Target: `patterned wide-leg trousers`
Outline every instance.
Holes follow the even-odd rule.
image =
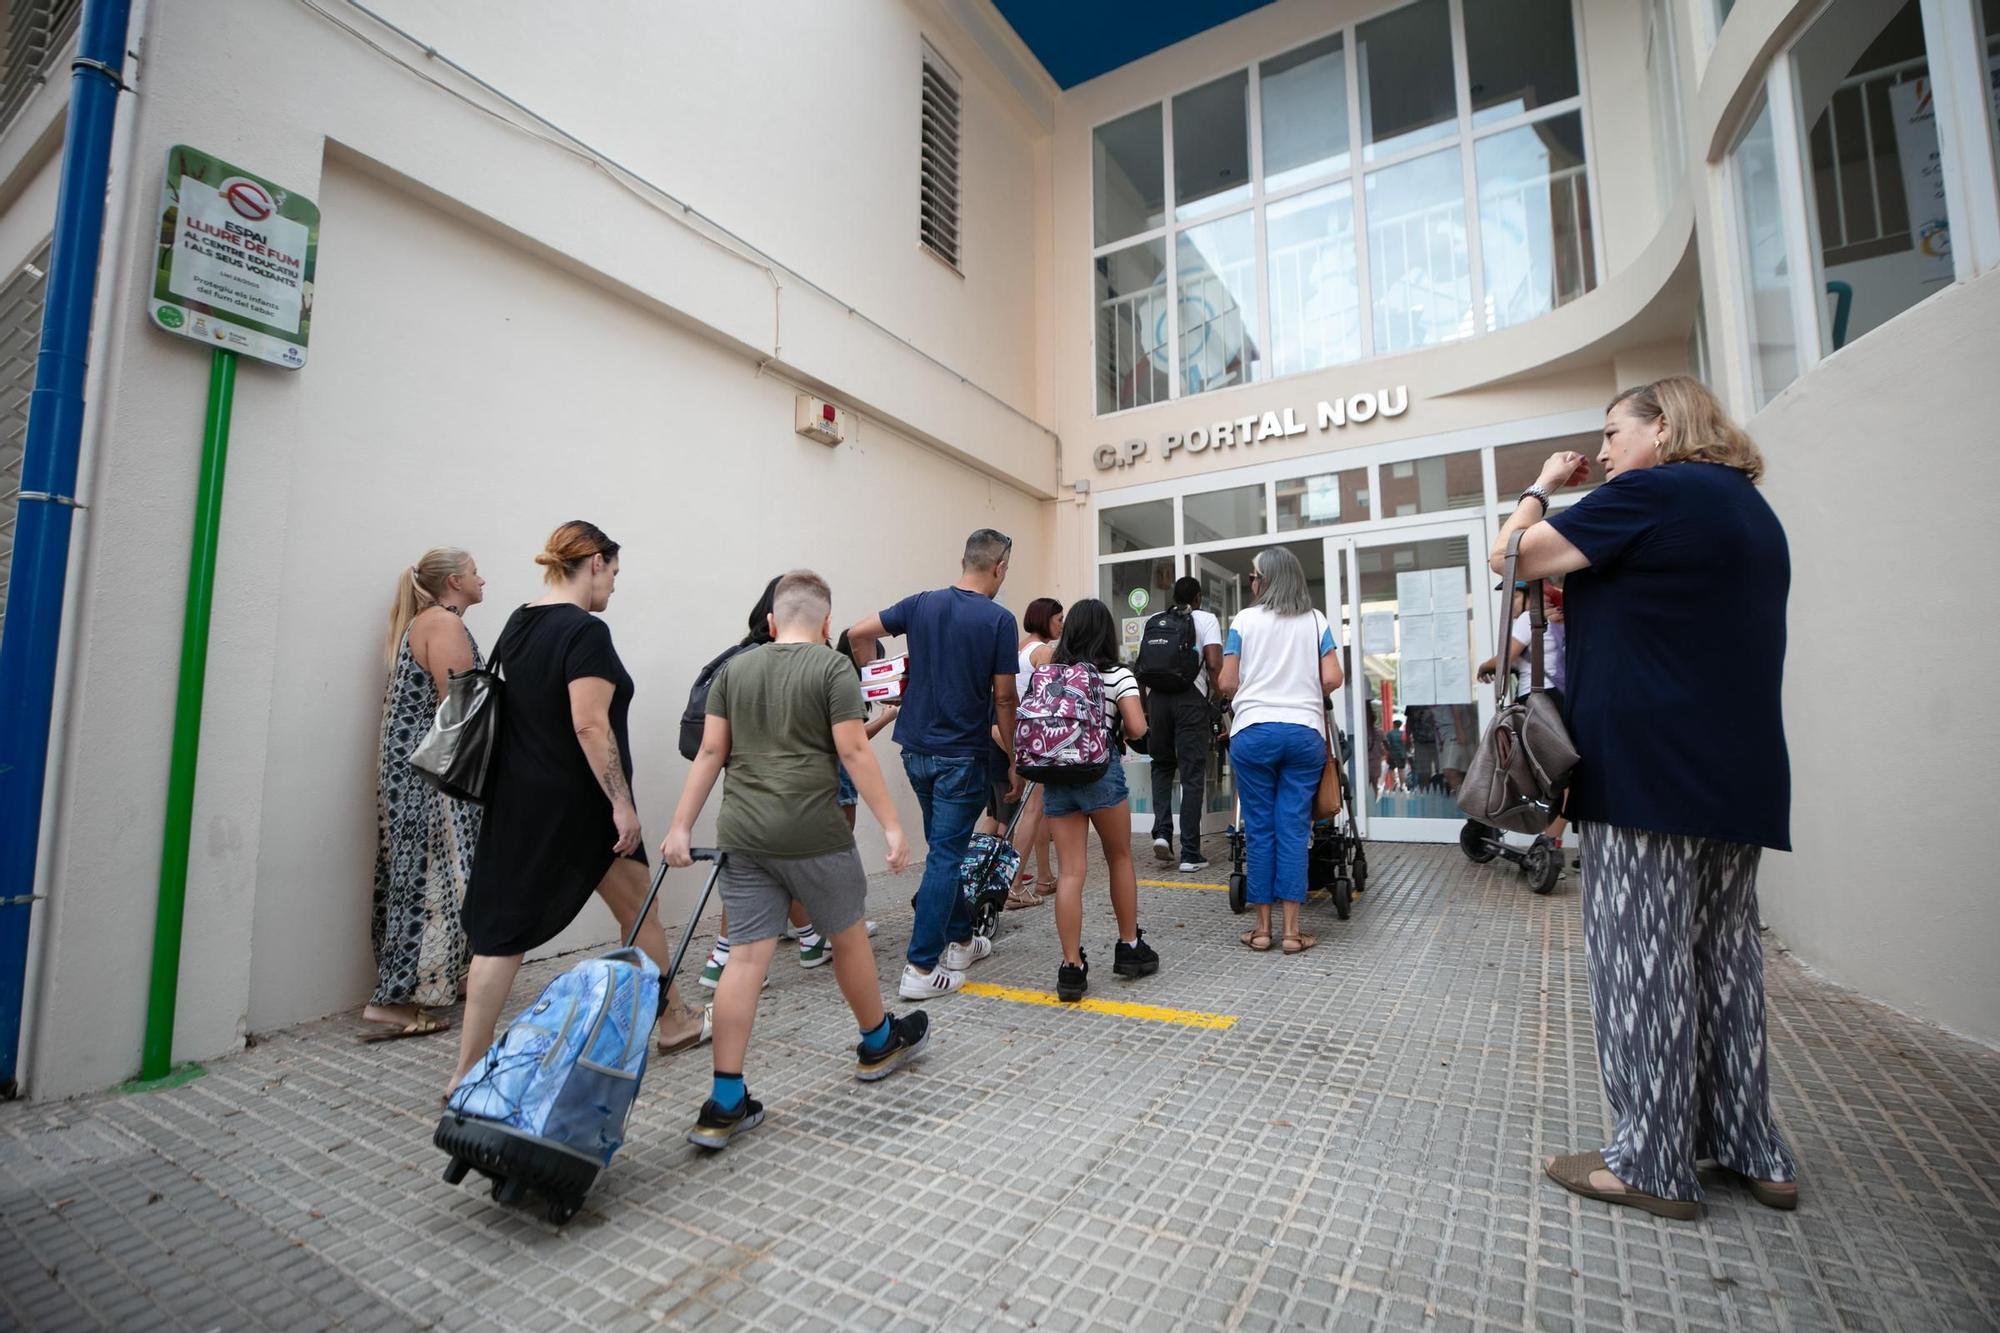
[[[1609,1169],[1630,1187],[1671,1200],[1700,1199],[1695,1162],[1706,1158],[1757,1180],[1794,1180],[1796,1164],[1771,1115],[1767,1071],[1763,968],[1755,883],[1761,848],[1744,844],[1583,822],[1578,825],[1584,860],[1583,902],[1587,960],[1600,1067],[1617,1128],[1602,1155]]]

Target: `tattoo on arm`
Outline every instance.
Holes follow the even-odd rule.
[[[632,799],[622,769],[622,756],[615,736],[606,735],[607,757],[601,780],[608,797],[615,803]]]

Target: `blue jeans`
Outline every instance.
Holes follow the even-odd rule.
[[[1307,889],[1307,864],[1311,833],[1312,802],[1327,755],[1326,740],[1317,730],[1297,723],[1256,723],[1231,736],[1230,751],[1247,844],[1247,902],[1264,906],[1278,901],[1304,902]]]
[[[916,898],[914,920],[906,956],[908,963],[920,969],[934,969],[948,942],[965,942],[973,936],[970,913],[959,891],[959,870],[978,819],[989,797],[984,757],[923,754],[905,751],[902,757],[908,779],[920,805],[928,850]]]

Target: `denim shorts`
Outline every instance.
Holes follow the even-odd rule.
[[[858,791],[843,764],[838,766],[837,804],[842,807],[854,807],[858,805],[859,799]]]
[[[1128,787],[1122,764],[1114,760],[1103,777],[1091,783],[1071,786],[1049,785],[1043,787],[1044,817],[1053,818],[1078,814],[1086,814],[1112,807],[1128,799]]]

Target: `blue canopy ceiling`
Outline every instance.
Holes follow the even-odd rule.
[[[1068,89],[1269,4],[1273,0],[993,0],[998,10],[1061,88]]]

